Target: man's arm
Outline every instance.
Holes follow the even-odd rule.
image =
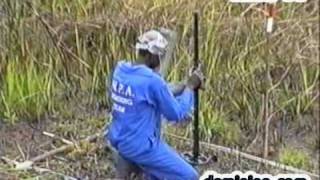
[[[173,94],[164,80],[160,77],[153,81],[152,88],[153,96],[160,111],[169,121],[180,122],[191,118],[188,118],[188,113],[190,113],[192,109],[194,102],[194,89],[198,89],[202,86],[205,79],[203,75],[201,66],[200,66],[191,73],[188,79],[185,87],[181,95],[180,95],[175,98]]]
[[[180,122],[185,120],[188,115],[191,111],[194,102],[193,97],[193,90],[187,87],[183,89],[183,91],[176,99],[166,83],[163,80],[155,84],[153,90],[155,99],[159,109],[160,109],[161,114],[163,114],[168,121]]]
[[[183,92],[186,87],[186,86],[185,82],[179,82],[177,83],[170,83],[169,86],[170,91],[172,92],[175,97],[180,96]]]

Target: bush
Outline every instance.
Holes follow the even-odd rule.
[[[298,168],[306,169],[310,169],[311,167],[310,159],[308,155],[306,155],[306,153],[296,150],[288,149],[284,149],[280,154],[279,158],[281,163]]]

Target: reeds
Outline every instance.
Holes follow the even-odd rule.
[[[184,79],[191,62],[192,56],[192,19],[192,10],[201,10],[201,60],[205,64],[208,80],[206,90],[201,93],[201,135],[208,140],[219,139],[228,144],[237,144],[251,132],[256,132],[264,121],[263,108],[266,103],[273,108],[273,112],[280,114],[276,119],[281,120],[284,113],[294,118],[305,113],[314,115],[313,110],[319,97],[319,70],[318,65],[319,30],[317,24],[318,12],[310,7],[317,6],[316,1],[310,1],[303,5],[281,5],[281,15],[278,21],[278,27],[268,41],[263,27],[264,17],[255,11],[250,11],[243,17],[239,16],[247,7],[243,5],[232,5],[223,0],[206,0],[198,1],[178,0],[134,1],[130,0],[120,1],[75,0],[29,1],[51,28],[49,32],[26,2],[28,1],[6,0],[0,3],[0,42],[0,58],[1,117],[11,122],[26,119],[37,119],[46,113],[51,113],[56,110],[55,96],[62,92],[72,99],[78,91],[90,92],[90,102],[100,101],[106,103],[105,90],[105,78],[109,75],[114,64],[121,59],[133,60],[134,54],[132,47],[138,34],[147,29],[163,26],[172,28],[178,32],[179,39],[174,57],[175,64],[170,71],[168,79],[172,81]],[[289,67],[288,73],[282,80],[281,77]],[[263,97],[267,91],[269,98],[264,101]]]

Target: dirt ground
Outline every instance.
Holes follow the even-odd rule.
[[[0,124],[0,157],[4,156],[14,161],[22,162],[37,156],[45,152],[64,145],[60,140],[51,138],[42,134],[44,131],[52,133],[71,141],[76,142],[103,129],[107,118],[105,117],[106,111],[94,105],[78,105],[71,103],[65,107],[69,110],[64,114],[58,114],[45,117],[43,121],[30,123],[23,122],[13,125]],[[44,161],[36,163],[36,167],[45,168],[51,170],[51,172],[40,172],[35,170],[23,171],[17,171],[2,161],[0,161],[0,180],[19,179],[67,179],[92,180],[113,179],[114,175],[113,162],[110,150],[106,149],[102,137],[94,143],[90,144],[78,144],[75,149],[67,153],[61,153],[49,158]],[[252,170],[262,173],[285,173],[277,168],[267,167],[260,163],[215,151],[202,147],[202,153],[207,156],[212,157],[208,164],[197,167],[201,173],[207,170],[214,170],[221,173],[229,173],[236,170],[244,171]],[[172,138],[167,138],[168,143],[170,144],[180,152],[191,151],[193,145],[187,142]],[[317,153],[314,157],[315,159],[319,158]]]

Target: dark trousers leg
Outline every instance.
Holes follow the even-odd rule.
[[[116,178],[119,179],[123,180],[142,179],[143,175],[143,174],[142,170],[138,166],[122,157],[122,156],[115,151],[113,153],[113,157],[115,162],[116,174]]]

